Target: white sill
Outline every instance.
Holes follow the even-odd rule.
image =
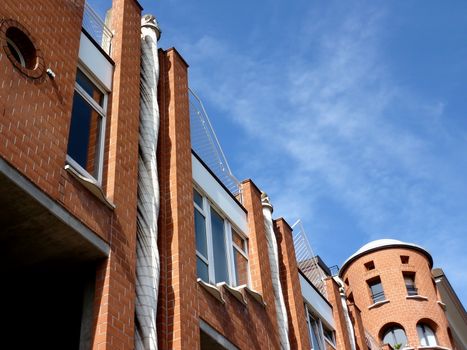
[[[261,305],[266,308],[266,304],[261,294],[258,292],[252,289],[250,289],[247,285],[243,285],[237,288],[242,289],[256,301]]]
[[[70,174],[87,189],[108,207],[112,210],[116,208],[115,204],[114,204],[108,200],[103,192],[101,187],[92,179],[86,177],[80,174],[72,165],[68,164],[63,168]]]
[[[223,304],[225,303],[225,300],[224,300],[221,292],[217,286],[206,282],[199,278],[197,279],[198,284],[202,286],[206,291]]]
[[[369,306],[368,307],[369,310],[380,306],[390,302],[390,300],[388,299],[380,301],[379,301]]]
[[[217,287],[225,288],[229,293],[235,297],[238,301],[244,305],[248,304],[243,294],[240,290],[241,286],[239,287],[233,287],[229,285],[225,282],[221,282],[217,284]]]
[[[429,349],[446,350],[451,350],[451,348],[441,346],[437,345],[433,345],[431,346],[419,346],[418,349]]]
[[[411,300],[409,299],[420,300],[428,301],[428,297],[420,295],[410,295],[406,296],[406,299]]]
[[[439,300],[437,302],[443,310],[447,310],[445,309],[447,308],[445,303]]]

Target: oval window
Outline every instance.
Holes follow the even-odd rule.
[[[36,68],[37,64],[37,60],[36,49],[34,45],[27,35],[22,31],[15,27],[9,27],[6,31],[6,38],[8,47],[14,59],[23,67],[32,70]]]

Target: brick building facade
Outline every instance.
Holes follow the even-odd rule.
[[[99,21],[84,0],[37,0],[33,2],[4,0],[0,6],[0,202],[3,210],[0,216],[0,257],[5,286],[1,294],[8,323],[3,333],[15,339],[18,348],[103,349],[135,349],[136,262],[138,179],[138,149],[140,118],[141,7],[136,0],[114,0],[101,36],[97,39],[83,24],[90,20]],[[398,248],[387,258],[371,257],[381,274],[369,273],[391,285],[391,274],[415,273],[417,286],[428,300],[404,299],[404,288],[395,283],[390,292],[391,303],[367,309],[366,290],[355,287],[364,282],[356,260],[345,266],[343,278],[350,281],[348,287],[325,271],[325,289],[319,289],[297,261],[293,230],[284,218],[273,219],[272,234],[276,247],[274,251],[263,211],[266,205],[262,192],[251,179],[239,183],[239,195],[232,194],[200,157],[192,150],[190,116],[188,65],[175,48],[157,51],[160,68],[157,98],[160,110],[157,151],[160,197],[158,244],[160,263],[156,328],[158,349],[286,349],[281,330],[288,329],[286,342],[291,349],[366,349],[367,331],[379,340],[381,323],[394,322],[400,306],[408,304],[435,333],[441,345],[451,348],[446,322],[430,277],[431,262],[423,252]],[[417,337],[415,319],[406,315],[399,323],[404,326],[411,344]],[[405,270],[393,260],[404,252],[413,264]],[[394,305],[391,311],[371,316]],[[276,284],[281,286],[279,299]]]

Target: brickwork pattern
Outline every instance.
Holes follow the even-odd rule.
[[[349,334],[347,328],[344,311],[342,305],[341,298],[339,290],[339,286],[332,277],[328,277],[325,281],[328,301],[330,302],[333,307],[333,318],[335,323],[336,337],[336,343],[337,349],[351,349],[349,338]]]
[[[109,258],[97,267],[93,349],[133,349],[134,277],[136,221],[136,192],[139,112],[140,6],[133,0],[114,0],[114,19],[112,25],[115,35],[113,43],[113,59],[116,63],[112,95],[110,99],[107,130],[111,130],[112,136],[107,135],[105,157],[104,185],[111,183],[112,192],[106,191],[117,207],[113,212],[85,188],[64,169],[67,149],[71,111],[76,75],[84,1],[39,0],[30,2],[5,0],[0,7],[0,20],[9,19],[19,22],[30,34],[35,46],[40,52],[41,63],[55,72],[55,80],[44,75],[40,78],[24,74],[8,58],[3,47],[0,48],[0,155],[58,204],[61,205],[98,235],[110,244],[111,252]],[[112,164],[112,170],[106,170]]]
[[[349,265],[343,275],[343,279],[348,280],[349,286],[347,293],[351,294],[361,313],[364,326],[376,340],[382,341],[380,331],[385,325],[391,323],[398,323],[404,327],[410,346],[419,346],[419,341],[415,325],[421,320],[432,320],[437,326],[435,330],[439,345],[451,348],[447,330],[448,324],[442,308],[437,302],[438,298],[436,289],[431,275],[431,271],[427,257],[419,251],[406,248],[388,248],[369,253],[358,258]],[[389,302],[368,309],[373,303],[367,283],[367,280],[377,276],[381,277],[385,297]],[[403,277],[404,272],[415,272],[415,282],[418,289],[418,294],[428,299],[407,298],[407,292]],[[367,270],[363,264],[373,260],[375,266],[374,270]],[[401,255],[409,256],[409,264],[402,264]]]
[[[158,165],[160,188],[159,244],[161,264],[161,276],[159,289],[158,316],[157,322],[159,347],[163,349],[198,349],[200,344],[197,296],[193,193],[189,112],[187,64],[174,48],[166,51],[159,50],[160,74],[158,93],[160,112],[160,126],[158,146]]]
[[[112,16],[111,27],[114,33],[112,58],[115,62],[112,96],[112,102],[110,107],[109,130],[110,140],[107,153],[107,194],[116,205],[112,218],[110,243],[111,251],[109,258],[99,267],[95,307],[97,333],[94,339],[94,347],[98,349],[134,349],[135,264],[136,254],[136,217],[139,123],[140,90],[140,26],[141,8],[135,0],[114,0],[112,6]]]
[[[296,256],[293,242],[292,229],[284,219],[281,218],[274,221],[274,228],[279,250],[279,263],[281,284],[287,310],[287,314],[289,323],[289,340],[292,349],[310,349],[310,342],[307,325],[303,298],[301,290]]]

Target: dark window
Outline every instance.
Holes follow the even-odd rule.
[[[104,109],[105,94],[88,78],[78,69],[74,95],[67,153],[68,155],[67,159],[71,165],[79,171],[82,175],[93,178],[100,184],[103,158],[103,142],[105,123],[105,107]]]
[[[364,264],[364,265],[367,271],[368,269],[368,271],[371,270],[375,269],[375,265],[373,261],[370,261]]]
[[[404,264],[408,264],[409,262],[409,256],[402,255],[400,257],[401,259],[401,263]]]
[[[227,261],[224,222],[223,218],[213,210],[211,210],[211,220],[212,236],[213,246],[215,273],[215,282],[229,281]]]
[[[382,284],[380,278],[378,277],[368,281],[368,285],[370,290],[371,296],[373,303],[386,300],[385,299],[385,297]]]
[[[30,69],[35,69],[37,64],[37,59],[36,50],[32,42],[29,38],[24,32],[19,29],[15,27],[11,27],[6,30],[7,45],[11,53],[16,61],[23,67]]]
[[[416,288],[415,281],[415,274],[413,273],[404,273],[403,275],[405,284],[407,291],[407,293],[409,296],[414,295],[418,295],[418,289]]]

